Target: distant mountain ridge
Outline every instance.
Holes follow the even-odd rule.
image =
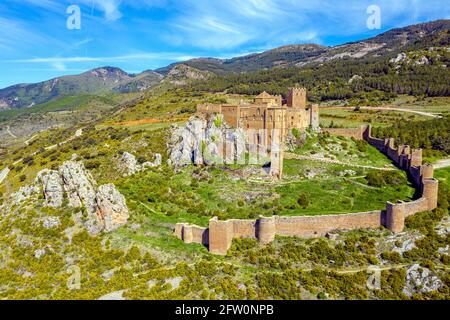
[[[107,92],[117,92],[122,93],[137,92],[149,89],[163,82],[179,85],[185,84],[190,80],[196,80],[207,79],[215,75],[223,75],[231,73],[240,73],[284,67],[301,67],[314,63],[321,63],[341,59],[358,59],[383,56],[387,55],[394,56],[402,51],[414,46],[422,48],[436,44],[446,46],[449,40],[450,20],[438,20],[431,22],[418,24],[402,28],[393,29],[369,39],[331,47],[314,44],[288,45],[263,52],[229,59],[199,58],[172,64],[166,67],[155,70],[148,70],[138,74],[129,74],[118,68],[112,67],[105,67],[94,69],[78,75],[60,77],[50,80],[34,84],[19,84],[0,90],[0,111],[4,110],[29,107],[46,102],[59,97],[81,94],[97,94]]]

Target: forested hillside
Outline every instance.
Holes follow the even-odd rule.
[[[404,144],[409,145],[415,148],[423,148],[425,157],[436,156],[447,157],[450,153],[450,115],[441,119],[435,119],[427,121],[405,122],[394,123],[391,127],[381,128],[374,128],[374,135],[380,138],[385,138],[392,137],[396,139],[396,144]]]
[[[292,86],[298,83],[308,89],[308,99],[313,102],[340,99],[357,99],[361,102],[387,100],[399,94],[435,96],[450,96],[450,74],[448,66],[450,62],[450,52],[446,49],[437,49],[431,48],[426,50],[412,50],[408,52],[403,60],[391,56],[359,60],[347,59],[318,63],[314,65],[300,69],[295,67],[289,68],[281,68],[242,74],[235,74],[214,78],[205,83],[198,83],[194,84],[195,89],[215,92],[226,91],[230,93],[249,94],[256,94],[265,90],[272,94],[280,94],[285,95],[287,87]],[[428,62],[420,64],[421,60]]]

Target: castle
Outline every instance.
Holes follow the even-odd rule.
[[[270,149],[271,167],[271,175],[278,178],[282,177],[283,157],[283,144],[288,133],[293,129],[303,131],[309,128],[316,130],[319,128],[319,110],[318,106],[307,107],[306,88],[301,88],[297,87],[288,89],[287,99],[283,101],[283,99],[281,95],[274,96],[264,92],[254,98],[253,103],[247,103],[241,100],[239,104],[201,104],[197,106],[197,113],[202,115],[213,114],[222,114],[226,123],[231,126],[236,128],[240,128],[247,132],[248,144],[258,146],[263,146]]]
[[[256,220],[248,220],[234,219],[221,221],[216,218],[210,219],[208,228],[182,223],[175,224],[174,235],[186,243],[198,243],[207,246],[211,254],[226,255],[234,238],[256,238],[262,245],[272,242],[276,236],[318,237],[323,236],[330,232],[342,230],[367,229],[375,229],[383,226],[395,233],[403,232],[406,218],[417,213],[436,209],[438,202],[438,181],[434,177],[434,169],[432,165],[422,163],[422,149],[414,149],[407,145],[395,146],[394,139],[378,139],[371,136],[371,125],[364,125],[358,128],[346,129],[324,129],[333,134],[340,135],[366,141],[388,157],[401,169],[408,173],[416,188],[419,196],[416,200],[408,202],[399,201],[395,203],[387,202],[385,208],[368,212],[363,212],[333,215],[291,216],[283,216],[261,217]]]
[[[257,96],[252,103],[247,103],[241,100],[239,104],[201,104],[196,107],[199,114],[207,114],[216,113],[223,114],[225,121],[231,126],[248,130],[266,131],[267,135],[256,136],[256,143],[270,146],[272,143],[271,133],[273,129],[279,129],[281,133],[281,138],[283,142],[286,135],[292,129],[304,130],[308,128],[319,129],[319,111],[318,106],[307,107],[306,89],[297,87],[288,89],[287,99],[284,101],[281,95],[274,96],[264,92]]]

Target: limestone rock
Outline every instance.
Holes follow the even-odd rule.
[[[32,186],[24,186],[20,188],[17,192],[12,194],[11,197],[13,203],[15,204],[19,204],[26,200],[30,199],[31,197],[39,192],[39,188],[38,188],[34,185],[30,185]]]
[[[410,267],[407,271],[406,280],[406,284],[403,290],[404,294],[411,296],[415,293],[424,293],[438,290],[443,284],[441,280],[435,275],[429,269],[421,267],[418,263]]]
[[[38,173],[36,181],[42,183],[45,200],[45,205],[52,207],[60,207],[62,204],[64,199],[64,195],[63,182],[58,172],[53,170],[46,169]]]
[[[45,217],[42,223],[43,227],[47,229],[50,229],[58,227],[61,223],[61,222],[59,218],[60,217],[50,216],[49,217]]]
[[[155,159],[154,164],[155,166],[159,166],[162,165],[162,155],[160,154],[155,154]]]
[[[363,77],[359,75],[353,75],[352,78],[349,79],[348,84],[351,84],[356,81],[360,81],[363,80]]]
[[[392,63],[397,64],[402,62],[408,59],[406,53],[399,53],[396,58],[391,59],[389,62]]]
[[[177,167],[191,164],[200,165],[209,165],[213,163],[233,162],[242,157],[245,151],[245,132],[241,129],[235,129],[228,126],[224,123],[223,115],[212,115],[209,119],[195,116],[190,118],[186,125],[182,127],[173,126],[171,136],[168,143],[169,155],[169,159],[168,163]],[[223,154],[225,150],[225,157]]]
[[[161,154],[155,154],[155,161],[153,162],[146,162],[141,165],[142,164],[139,164],[135,156],[127,152],[124,152],[121,157],[120,160],[120,166],[124,176],[129,176],[137,173],[146,169],[147,168],[157,167],[161,165],[162,163],[162,158]]]
[[[19,191],[11,195],[12,203],[19,204],[42,191],[45,200],[44,205],[57,208],[63,205],[65,194],[67,197],[69,206],[82,209],[80,213],[75,217],[79,222],[83,224],[90,234],[97,234],[104,230],[111,231],[126,223],[129,216],[128,210],[125,199],[121,193],[111,184],[100,186],[97,190],[97,185],[91,174],[86,170],[82,162],[67,161],[60,166],[59,171],[45,169],[38,173],[34,185],[21,187]],[[48,229],[59,226],[61,222],[58,217],[46,217],[43,221],[43,226]]]
[[[46,250],[44,249],[37,249],[39,250],[35,250],[34,255],[36,259],[39,259],[46,254]]]
[[[135,156],[127,152],[124,152],[121,157],[120,160],[123,168],[124,174],[124,176],[127,176],[132,175],[139,171],[139,167],[137,160]]]
[[[99,187],[96,198],[97,198],[98,215],[102,219],[104,226],[105,231],[109,232],[114,230],[123,225],[126,224],[129,217],[129,213],[124,196],[119,192],[113,184],[107,184]]]
[[[64,189],[67,194],[70,206],[77,207],[84,207],[88,213],[92,213],[96,211],[95,204],[96,204],[95,199],[96,192],[95,191],[96,182],[88,171],[84,167],[82,162],[67,161],[58,169],[64,184]]]
[[[429,61],[427,57],[426,56],[422,56],[414,63],[417,65],[429,65]]]

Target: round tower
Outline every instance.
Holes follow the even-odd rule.
[[[434,169],[433,165],[430,164],[426,164],[421,167],[422,171],[422,180],[431,179],[434,177]]]
[[[399,233],[403,231],[404,227],[405,217],[405,210],[404,203],[400,201],[398,203],[394,204],[389,202],[387,203],[386,218],[386,225],[384,226],[390,230],[395,233]]]
[[[422,197],[426,198],[427,200],[428,205],[427,206],[427,210],[433,210],[437,208],[438,198],[438,184],[439,184],[438,180],[434,179],[424,179],[423,182],[423,190]]]
[[[422,149],[413,149],[411,155],[411,161],[410,166],[413,167],[418,167],[422,165],[422,153],[423,155]]]
[[[266,244],[270,243],[274,240],[276,232],[276,217],[263,217],[261,216],[259,220],[259,226],[258,239],[261,244]]]

